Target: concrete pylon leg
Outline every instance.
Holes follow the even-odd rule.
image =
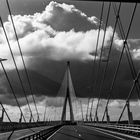
[[[71,79],[70,74],[70,69],[69,71],[70,67],[70,63],[68,61],[67,64],[67,69],[65,77],[66,75],[66,87],[67,85],[66,89],[66,93],[64,101],[62,114],[61,118],[61,122],[67,121],[66,120],[66,111],[67,101],[70,109],[70,121],[73,122],[74,122],[74,117],[72,105],[71,97],[70,92],[70,88],[71,86],[69,85],[72,85],[72,81],[69,79]]]
[[[130,106],[129,101],[127,101],[126,106],[127,106],[128,118],[128,122],[129,124],[133,124],[133,116],[131,111],[130,110]]]
[[[69,88],[67,88],[67,92],[64,103],[63,108],[63,110],[61,119],[62,123],[64,121],[66,121],[66,110],[67,100],[69,102],[70,114],[70,121],[73,122],[74,122],[74,117],[73,112],[71,99],[69,93]]]
[[[37,122],[39,122],[39,115],[37,118]]]
[[[106,117],[107,123],[110,123],[110,117],[108,113],[108,108],[106,108]]]
[[[0,122],[3,122],[4,117],[4,113],[5,111],[3,107],[2,112],[2,114],[0,118]]]
[[[22,112],[20,116],[19,123],[23,122],[22,121],[22,116],[23,118]]]
[[[29,123],[33,122],[32,121],[32,113],[30,116]]]
[[[99,119],[97,113],[96,116],[96,121],[99,122]]]

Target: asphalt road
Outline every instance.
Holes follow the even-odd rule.
[[[101,131],[87,126],[64,126],[62,127],[46,140],[126,140],[120,137],[116,136],[115,136],[111,134],[104,132]]]
[[[46,126],[44,127],[38,127],[30,129],[26,129],[15,131],[12,136],[10,140],[15,140],[23,136],[25,136],[33,133],[35,133],[31,130],[34,130],[36,132],[40,131],[41,130],[49,128],[50,127]],[[0,140],[7,140],[7,139],[11,133],[12,132],[7,132],[5,133],[0,133]]]

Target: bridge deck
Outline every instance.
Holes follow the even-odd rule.
[[[79,140],[77,139],[82,140],[107,140],[111,139],[109,140],[125,140],[125,139],[118,136],[113,135],[102,131],[100,131],[94,128],[81,126],[71,126],[67,125],[62,127],[61,128],[48,138],[47,140],[55,140],[53,139],[58,140]]]

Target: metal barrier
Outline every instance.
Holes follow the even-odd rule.
[[[24,129],[37,127],[46,126],[46,125],[49,126],[53,126],[61,123],[59,122],[61,121],[51,121],[49,122],[35,122],[27,123],[21,122],[23,123],[13,122],[1,122],[0,125],[0,132],[6,132],[15,130],[19,130]]]
[[[64,125],[56,125],[58,126],[54,126],[50,128],[42,130],[36,133],[31,134],[20,138],[17,140],[43,140],[47,138],[51,135],[56,131],[62,127]]]
[[[98,123],[95,123],[91,124],[85,124],[89,126],[94,126],[95,127],[104,129],[113,131],[118,132],[129,135],[133,136],[140,137],[140,126],[138,125],[134,125],[130,124],[132,125],[126,124],[102,124],[100,123],[96,124]]]

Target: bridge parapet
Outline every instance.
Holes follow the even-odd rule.
[[[0,125],[0,132],[6,132],[16,130],[24,129],[36,127],[45,126],[52,126],[58,124],[60,124],[60,121],[51,121],[47,122],[37,122],[25,123],[11,122],[13,123],[7,122],[1,122]]]
[[[56,131],[62,127],[64,125],[55,125],[57,126],[53,126],[47,129],[42,130],[36,133],[31,134],[18,139],[19,140],[39,140],[37,139],[42,140],[43,140],[47,138],[51,135]]]
[[[114,124],[109,123],[111,124],[101,123],[91,123],[93,124],[88,123],[85,125],[92,126],[98,128],[99,128],[112,131],[117,132],[124,134],[126,134],[132,136],[140,137],[140,125],[126,124],[116,124],[112,123]]]

